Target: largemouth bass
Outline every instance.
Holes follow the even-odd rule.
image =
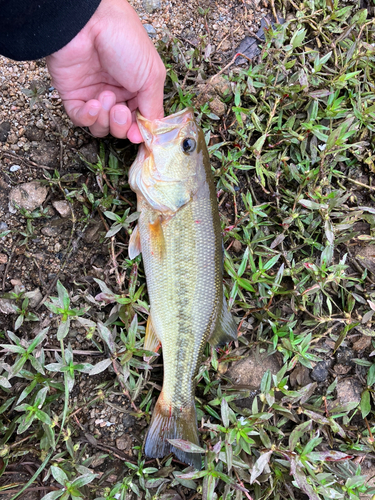
[[[237,338],[237,329],[233,318],[228,310],[223,291],[223,247],[216,193],[212,176],[208,152],[202,131],[196,123],[192,109],[186,109],[163,119],[150,121],[138,115],[137,121],[144,141],[130,170],[129,178],[130,186],[137,194],[139,220],[129,242],[129,255],[131,259],[142,252],[150,303],[150,314],[146,330],[145,349],[155,351],[161,342],[164,362],[164,377],[162,391],[156,403],[145,443],[145,454],[150,457],[163,457],[172,451],[181,461],[201,468],[201,455],[183,451],[172,446],[167,439],[183,439],[199,445],[195,405],[194,399],[196,379],[206,341],[214,345],[222,344]]]

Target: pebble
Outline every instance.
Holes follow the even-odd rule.
[[[150,38],[154,38],[155,37],[157,33],[155,29],[152,25],[148,24],[145,24],[143,25]]]
[[[349,365],[349,364],[353,364],[353,361],[352,361],[355,356],[354,351],[348,348],[341,348],[337,351],[336,355],[336,359],[338,364]]]
[[[83,238],[86,243],[92,243],[98,239],[98,233],[102,228],[103,227],[101,222],[99,223],[94,225],[88,228],[85,232]]]
[[[21,169],[21,166],[19,165],[12,165],[9,170],[11,171],[9,172],[15,172]]]
[[[311,372],[311,378],[317,382],[325,382],[329,374],[328,369],[331,366],[332,362],[331,360],[328,360],[317,363]]]
[[[29,211],[32,211],[41,206],[45,200],[48,192],[46,187],[36,181],[32,181],[34,182],[25,183],[18,186],[12,189],[9,195],[9,211],[12,213],[16,213],[15,204]]]
[[[353,344],[353,350],[356,351],[360,351],[367,348],[371,346],[371,337],[369,336],[365,336],[365,335],[362,337]]]
[[[7,121],[0,123],[0,142],[6,142],[10,131],[10,122],[5,122]]]
[[[132,440],[130,436],[129,435],[125,435],[117,439],[116,440],[116,445],[117,449],[122,450],[128,450],[132,448]]]
[[[280,370],[281,366],[279,356],[276,354],[269,355],[265,353],[261,354],[256,351],[252,352],[244,359],[234,363],[227,372],[226,375],[233,383],[234,387],[238,385],[243,386],[247,386],[250,390],[250,396],[236,401],[236,405],[242,407],[251,408],[254,397],[258,394],[263,376],[268,369],[272,374],[276,374]]]
[[[4,231],[8,230],[8,226],[6,222],[2,221],[0,223],[0,231]]]
[[[6,254],[2,253],[0,253],[0,264],[6,264],[8,262],[8,258]]]
[[[13,314],[17,313],[16,312],[13,307],[14,301],[13,301],[9,299],[4,299],[0,298],[0,312],[6,315]]]
[[[55,226],[46,226],[41,229],[41,233],[46,236],[51,237],[55,236],[55,235],[59,234],[60,230],[60,228]]]
[[[358,379],[352,378],[348,378],[338,382],[336,389],[337,393],[337,397],[341,405],[342,404],[348,403],[355,402],[359,403],[361,401],[361,397],[362,387]]]
[[[217,97],[216,97],[209,103],[209,107],[212,112],[219,117],[223,116],[225,114],[226,110],[226,105]]]
[[[242,245],[240,241],[235,239],[233,242],[232,247],[233,251],[237,253],[241,252],[242,248]]]
[[[68,202],[64,200],[60,200],[62,201],[56,201],[52,202],[53,207],[54,207],[59,214],[64,218],[68,217],[71,215],[71,211],[70,206]]]
[[[36,307],[43,298],[39,288],[37,288],[31,292],[27,292],[27,296],[29,297],[29,308],[33,309],[34,308]]]
[[[143,7],[147,12],[151,14],[155,11],[161,8],[161,1],[159,0],[143,0]]]

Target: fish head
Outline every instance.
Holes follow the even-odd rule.
[[[207,153],[203,132],[197,124],[192,109],[188,108],[159,120],[148,120],[138,114],[137,122],[144,141],[139,150],[138,155],[130,170],[129,181],[132,189],[143,196],[154,209],[163,213],[175,212],[190,200],[199,187],[202,181],[204,168],[203,161]]]

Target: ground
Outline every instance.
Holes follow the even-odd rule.
[[[148,300],[141,258],[129,261],[126,248],[134,225],[135,196],[128,186],[128,171],[137,147],[109,137],[98,142],[87,130],[74,128],[62,108],[43,61],[17,63],[0,58],[0,342],[0,493],[8,500],[25,488],[18,498],[32,500],[60,493],[78,478],[76,497],[88,499],[138,497],[182,500],[222,498],[368,498],[375,493],[364,484],[374,475],[374,442],[373,385],[375,381],[373,314],[375,307],[374,61],[373,7],[347,2],[344,7],[318,1],[306,5],[233,2],[189,2],[188,15],[184,2],[145,0],[133,3],[169,70],[164,101],[167,114],[192,104],[206,136],[217,190],[225,250],[225,288],[240,338],[228,347],[206,350],[199,376],[196,403],[205,463],[203,472],[195,474],[171,456],[159,461],[142,456],[142,444],[162,381],[162,358],[153,359],[151,371],[143,361],[142,346],[148,312]],[[26,415],[34,410],[34,421],[27,427]],[[276,17],[285,24],[270,26]]]

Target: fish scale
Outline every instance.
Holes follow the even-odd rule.
[[[145,143],[140,149],[137,158],[131,168],[129,178],[130,187],[137,193],[139,217],[138,225],[131,238],[129,245],[129,256],[133,258],[142,251],[150,304],[150,314],[147,327],[145,345],[146,350],[155,349],[159,341],[162,345],[164,374],[162,391],[156,403],[145,444],[145,455],[152,457],[162,457],[173,451],[180,460],[201,468],[201,455],[179,449],[170,443],[168,439],[181,439],[199,445],[195,405],[195,378],[198,372],[206,342],[216,345],[237,338],[236,324],[228,311],[223,292],[223,254],[220,222],[215,187],[213,182],[208,153],[203,133],[195,121],[193,111],[188,109],[160,120],[150,121],[139,116],[137,121]]]

